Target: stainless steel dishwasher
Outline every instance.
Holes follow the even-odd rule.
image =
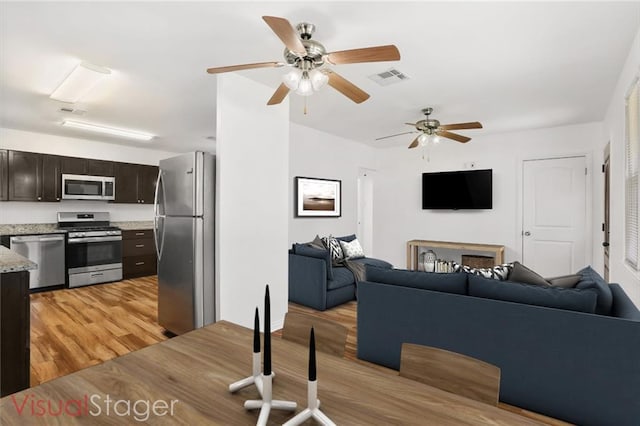
[[[33,235],[15,236],[10,238],[10,249],[36,263],[38,268],[30,271],[30,289],[32,289],[64,284],[66,272],[65,267],[65,236],[61,234],[45,234],[43,235]]]

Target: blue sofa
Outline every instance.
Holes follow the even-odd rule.
[[[517,293],[519,284],[490,280],[465,274],[437,274],[421,272],[367,268],[367,280],[358,284],[357,350],[359,358],[395,369],[399,369],[401,346],[403,341],[443,348],[486,361],[501,368],[500,401],[567,421],[583,425],[640,425],[640,313],[619,285],[613,283],[603,288],[612,296],[609,301],[591,285],[586,273],[576,289],[556,289],[547,301],[534,300],[534,304],[516,303],[517,296],[508,293],[501,301],[491,297],[491,288]],[[535,300],[543,290],[527,285],[523,291]],[[592,313],[609,303],[608,315]],[[556,307],[540,306],[548,303]]]
[[[333,266],[329,251],[325,249],[319,249],[311,247],[307,244],[294,244],[289,253],[289,272],[288,277],[289,301],[322,311],[356,299],[356,282],[353,273],[343,266]],[[366,257],[359,259],[354,259],[353,262],[380,268],[392,268],[391,264],[382,260]],[[355,235],[337,238],[347,241],[355,240]]]

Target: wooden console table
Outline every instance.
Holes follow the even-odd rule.
[[[494,254],[494,262],[496,266],[504,263],[504,246],[502,245],[483,244],[452,242],[439,241],[419,240],[411,240],[407,242],[407,269],[412,270],[418,270],[418,257],[419,247],[442,248],[466,251],[485,252],[490,252]]]

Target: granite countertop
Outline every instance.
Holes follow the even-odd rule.
[[[122,229],[123,230],[150,230],[154,228],[154,224],[153,221],[127,221],[125,222],[111,222],[111,225]]]
[[[59,229],[56,223],[39,223],[37,224],[0,224],[0,235],[33,235],[42,234],[65,233],[68,231]],[[112,226],[118,227],[124,230],[149,230],[153,229],[153,221],[126,221],[122,222],[111,222]]]
[[[57,223],[40,223],[38,224],[0,224],[0,235],[20,235],[60,233],[66,233],[66,231],[57,228]]]
[[[0,246],[0,273],[8,273],[13,272],[26,271],[30,270],[37,269],[37,264],[33,262],[11,250],[3,246]]]

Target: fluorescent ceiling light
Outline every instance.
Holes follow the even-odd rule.
[[[55,100],[72,103],[76,102],[89,92],[101,79],[111,73],[110,69],[83,62],[79,64],[50,96],[50,98]]]
[[[146,133],[128,130],[109,127],[71,120],[66,120],[61,124],[66,127],[70,127],[85,130],[102,133],[118,136],[135,139],[137,140],[148,141],[155,137],[154,135]]]

